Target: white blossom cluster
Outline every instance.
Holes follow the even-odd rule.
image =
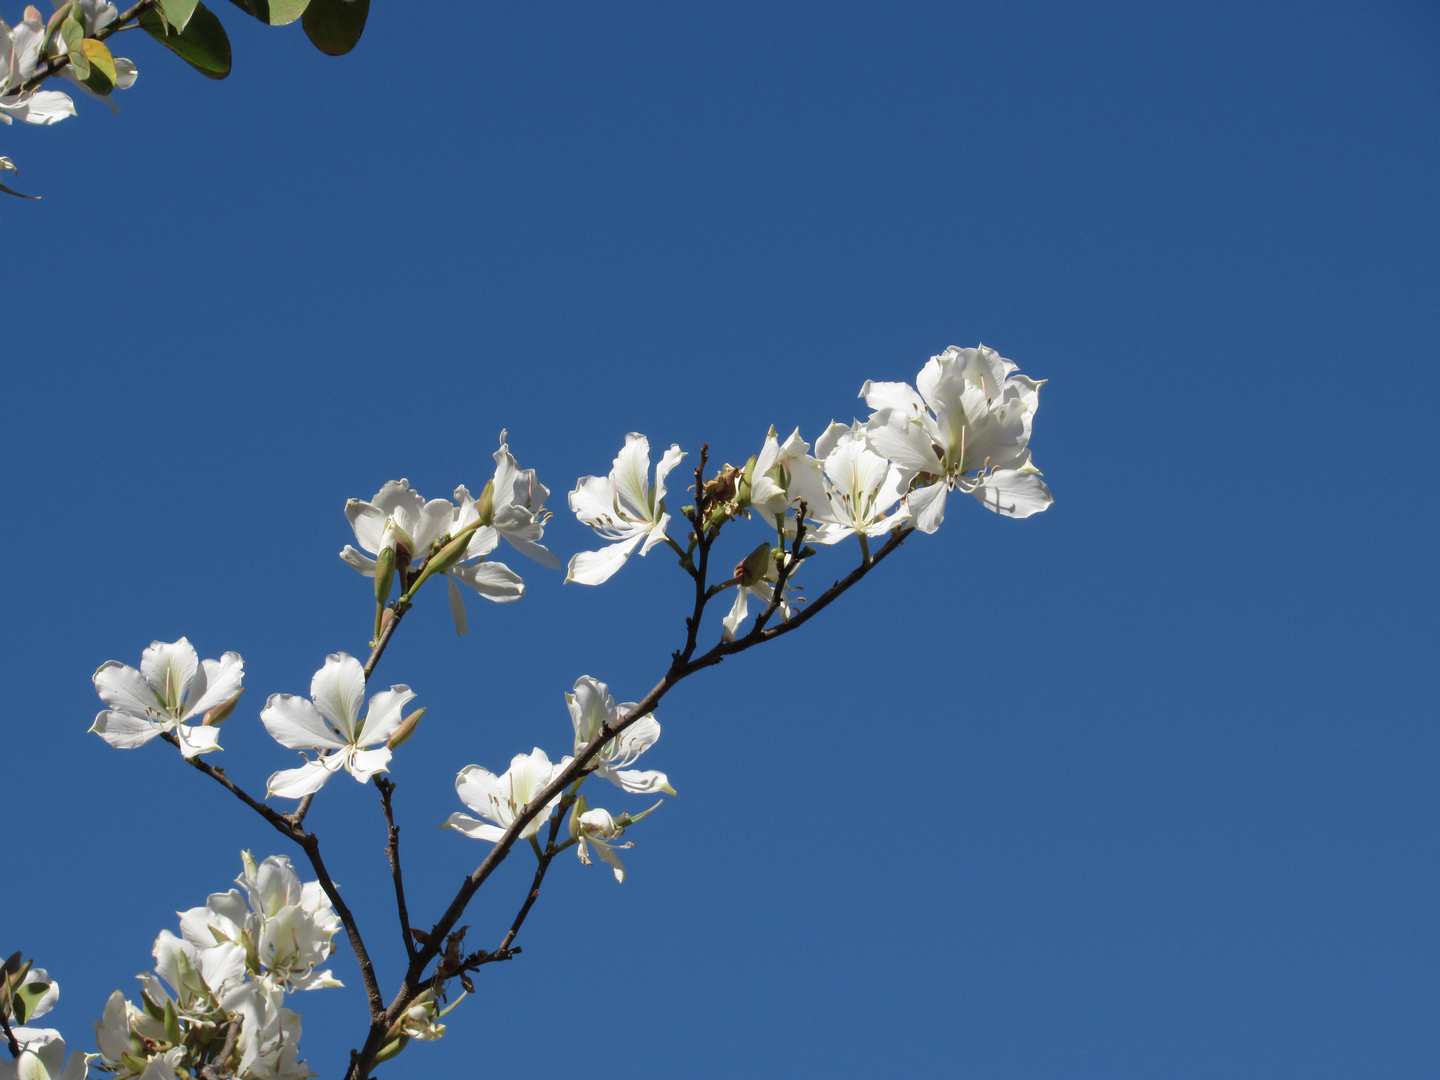
[[[334,951],[333,937],[342,924],[316,881],[302,883],[285,856],[273,856],[258,864],[249,852],[243,852],[244,873],[236,880],[241,889],[211,895],[204,906],[180,912],[181,937],[163,930],[154,944],[155,972],[141,974],[142,996],[139,1006],[127,1000],[119,989],[112,994],[96,1027],[100,1068],[121,1078],[169,1080],[189,1075],[211,1061],[241,1080],[302,1080],[315,1075],[299,1057],[300,1018],[283,1004],[287,992],[343,985],[320,966]],[[238,1033],[224,1057],[232,1022],[238,1022]]]
[[[1030,459],[1029,441],[1040,385],[990,348],[949,348],[923,366],[914,383],[868,381],[859,393],[872,411],[866,421],[832,422],[811,447],[796,430],[782,442],[773,425],[755,456],[698,480],[682,543],[668,533],[667,477],[686,455],[674,444],[651,473],[649,439],[630,433],[606,477],[583,476],[568,497],[571,511],[608,543],[570,558],[566,581],[599,586],[636,554],[668,545],[701,587],[707,582],[694,561],[732,520],[757,519],[774,531],[704,596],[736,590],[720,628],[721,648],[737,650],[755,642],[770,612],[790,621],[800,601],[788,595],[801,564],[822,548],[856,537],[865,567],[871,540],[939,529],[950,491],[962,491],[998,514],[1021,519],[1047,509],[1052,496]],[[299,1018],[282,1005],[286,992],[339,985],[321,965],[341,924],[316,881],[303,885],[283,856],[257,865],[247,852],[241,886],[181,915],[181,938],[164,931],[155,945],[156,975],[146,975],[139,1007],[115,992],[98,1027],[102,1068],[121,1077],[173,1080],[216,1058],[236,1017],[240,1033],[229,1064],[237,1077],[295,1080],[311,1075],[298,1056]],[[461,485],[450,499],[425,499],[403,479],[387,482],[370,501],[350,500],[344,508],[358,547],[346,545],[339,557],[374,582],[376,614],[371,665],[425,583],[444,575],[457,633],[469,627],[461,585],[497,603],[519,599],[526,588],[518,573],[491,558],[501,539],[542,566],[557,569],[561,561],[543,545],[549,492],[533,471],[519,468],[502,431],[493,476],[475,497]],[[573,730],[573,754],[555,762],[538,746],[497,775],[473,763],[458,771],[456,792],[469,813],[453,812],[442,826],[481,841],[528,840],[545,862],[572,846],[583,865],[598,857],[624,882],[625,833],[660,804],[630,814],[590,806],[581,788],[594,775],[633,796],[676,795],[665,773],[631,767],[660,739],[660,723],[634,702],[617,704],[607,684],[585,674],[565,696]],[[352,655],[337,651],[313,674],[309,697],[273,693],[259,716],[278,744],[307,756],[301,765],[271,773],[266,796],[302,800],[296,822],[333,774],[344,770],[363,785],[390,768],[395,750],[413,736],[425,709],[406,712],[416,693],[401,683],[367,696],[368,668]],[[244,661],[234,651],[204,662],[183,638],[145,649],[138,670],[111,660],[94,673],[95,688],[106,706],[90,729],[117,748],[131,749],[163,736],[189,759],[220,749],[217,734],[243,694]],[[451,956],[390,1029],[379,1061],[395,1056],[409,1040],[440,1038],[445,979],[458,975],[468,990],[465,959]],[[72,1080],[58,1036],[35,1046]],[[753,596],[767,613],[737,645]]]

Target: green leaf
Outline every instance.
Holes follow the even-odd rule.
[[[82,49],[90,67],[90,75],[82,80],[89,89],[103,96],[111,93],[117,80],[117,76],[113,58],[108,49],[102,42],[94,39],[85,39],[82,44]]]
[[[60,25],[59,35],[66,45],[70,65],[79,79],[83,81],[90,76],[90,65],[83,48],[84,34],[82,25],[73,18],[67,17]]]
[[[185,30],[179,34],[167,33],[168,27],[163,17],[152,10],[147,10],[139,16],[139,23],[149,34],[207,77],[214,79],[224,79],[231,72],[231,46],[223,26],[215,15],[201,3],[197,3]]]
[[[15,1018],[20,1024],[24,1024],[32,1015],[34,1006],[49,990],[51,984],[44,982],[34,982],[21,987],[13,996]]]
[[[198,0],[158,0],[166,21],[178,32],[183,32],[188,24],[197,5]]]
[[[294,22],[302,16],[311,0],[232,0],[232,2],[258,19],[271,25],[284,25]]]
[[[310,40],[323,53],[333,56],[340,56],[352,50],[361,38],[368,15],[369,0],[312,0],[303,15],[303,27]]]

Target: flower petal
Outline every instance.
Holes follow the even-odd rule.
[[[298,799],[318,791],[327,782],[331,775],[331,769],[327,768],[324,759],[309,760],[299,768],[277,771],[271,775],[267,783],[267,798],[273,796]]]
[[[97,692],[104,703],[114,709],[140,717],[157,713],[159,703],[144,676],[135,668],[112,661],[107,661],[94,673],[93,680]]]
[[[468,621],[463,597],[453,575],[446,575],[449,604],[457,635],[465,635],[468,631]]]
[[[385,771],[393,752],[384,746],[375,749],[358,751],[353,754],[347,764],[350,772],[358,782],[365,783],[377,772]]]
[[[310,701],[296,695],[276,694],[271,696],[261,714],[262,722],[272,737],[283,746],[297,750],[325,748],[338,749],[347,745],[347,739],[335,731]]]
[[[574,581],[586,585],[598,585],[604,583],[620,569],[645,536],[641,533],[596,551],[578,553],[572,557],[567,569],[566,582]]]
[[[356,721],[364,701],[365,677],[362,665],[351,655],[341,652],[328,655],[324,665],[312,678],[311,698],[322,715],[333,723],[347,742],[353,740]]]
[[[182,720],[201,715],[233,698],[242,688],[244,669],[243,660],[238,653],[231,651],[223,654],[220,660],[204,660]]]
[[[339,553],[342,560],[367,577],[374,577],[376,570],[376,561],[357,551],[352,545],[346,545],[344,549]]]
[[[416,696],[407,685],[397,684],[376,694],[370,699],[368,711],[356,741],[359,746],[372,746],[386,741],[403,720],[404,706]]]
[[[100,712],[89,730],[97,734],[113,747],[125,749],[138,748],[165,731],[165,725],[138,717],[126,712],[108,710]]]
[[[982,478],[973,495],[989,509],[1004,516],[1022,519],[1047,509],[1053,501],[1051,493],[1037,471],[1019,469],[1015,470],[997,470]]]
[[[484,562],[479,564],[452,567],[445,572],[467,585],[487,599],[500,603],[516,600],[524,594],[524,584],[522,579],[501,562]]]
[[[505,830],[487,822],[483,822],[464,814],[456,812],[451,814],[441,828],[454,829],[471,838],[493,842],[497,842],[504,838]]]

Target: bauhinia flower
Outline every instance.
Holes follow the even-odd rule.
[[[906,504],[917,529],[933,533],[943,521],[947,491],[958,489],[973,495],[988,509],[1009,517],[1024,518],[1048,508],[1053,497],[1030,458],[1028,446],[1041,383],[1018,374],[1018,366],[983,345],[977,348],[951,347],[929,361],[917,376],[916,389],[905,383],[866,382],[859,393],[875,411],[865,428],[872,445],[911,475],[932,481],[907,493]]]
[[[341,559],[369,578],[377,575],[377,559],[384,553],[388,565],[397,568],[402,576],[412,561],[419,562],[440,551],[442,544],[478,518],[466,488],[456,489],[460,507],[443,498],[426,501],[403,480],[387,482],[370,502],[353,499],[347,502],[345,511],[361,547],[374,559],[347,545],[340,553]],[[458,632],[467,632],[463,604],[455,581],[461,582],[493,602],[507,602],[520,598],[524,592],[523,580],[502,563],[482,560],[496,546],[497,536],[481,527],[472,534],[462,554],[457,551],[443,571],[449,577],[450,601]],[[388,595],[389,580],[382,582]],[[514,520],[515,515],[507,515],[506,521]]]
[[[613,842],[624,834],[628,827],[653,811],[660,803],[637,815],[621,814],[617,819],[603,808],[589,809],[584,797],[580,796],[574,805],[569,820],[569,832],[576,842],[577,855],[583,864],[592,865],[588,850],[592,845],[597,855],[612,868],[617,882],[624,883],[626,869],[616,850],[634,847],[633,841],[618,845]]]
[[[663,772],[624,769],[658,741],[661,729],[653,714],[649,712],[624,731],[607,741],[590,763],[595,775],[605,778],[627,792],[636,793],[664,792],[672,796],[676,794]],[[600,734],[607,725],[614,728],[622,716],[636,709],[636,703],[616,704],[606,684],[588,676],[581,676],[575,684],[573,692],[565,695],[575,733],[574,747],[577,754]]]
[[[67,94],[57,91],[32,90],[24,93],[21,89],[37,72],[46,35],[46,25],[39,20],[37,10],[31,7],[26,9],[27,18],[12,28],[0,20],[0,122],[11,123],[13,117],[31,124],[48,125],[75,113],[73,102]]]
[[[805,537],[821,544],[832,545],[852,535],[873,537],[885,534],[904,522],[908,515],[903,507],[887,514],[903,497],[910,478],[902,469],[873,450],[867,441],[864,428],[857,423],[849,426],[833,422],[816,442],[816,455],[823,465],[823,474],[801,473],[795,494],[806,499],[807,513],[819,526]]]
[[[187,638],[172,644],[155,641],[142,653],[140,670],[108,660],[95,673],[92,680],[101,699],[110,708],[99,713],[90,729],[116,748],[136,748],[165,732],[173,733],[186,758],[218,749],[218,724],[230,714],[242,690],[243,660],[236,652],[227,652],[218,660],[200,660]],[[188,725],[186,721],[201,719],[200,726]]]
[[[795,484],[795,479],[803,470],[815,474],[820,467],[818,462],[808,454],[810,447],[800,436],[798,428],[781,444],[773,424],[750,472],[748,505],[768,520],[772,520],[785,514],[801,490],[814,490],[813,482],[807,489]],[[792,487],[796,487],[796,493],[792,494]]]
[[[299,798],[319,790],[335,771],[344,768],[363,784],[375,773],[385,771],[392,751],[385,744],[404,720],[403,707],[415,696],[408,686],[396,685],[371,697],[366,717],[359,717],[365,694],[365,673],[359,661],[344,652],[327,656],[324,666],[312,678],[311,700],[288,694],[272,694],[261,714],[262,722],[275,740],[290,749],[318,751],[319,756],[294,769],[278,771],[269,778],[267,796]]]
[[[317,1075],[299,1057],[299,1040],[302,1034],[301,1017],[283,1006],[284,992],[263,983],[249,983],[227,1000],[227,1011],[241,1017],[241,1024],[238,1042],[239,1062],[235,1075],[246,1080],[306,1080]]]
[[[0,1059],[0,1080],[85,1080],[88,1062],[98,1057],[78,1051],[67,1056],[66,1044],[56,1029],[16,1026],[11,1031],[20,1047],[20,1055],[13,1060]]]
[[[665,478],[685,454],[673,443],[656,467],[654,488],[649,482],[650,463],[648,438],[635,432],[626,436],[626,444],[615,459],[608,477],[588,476],[580,479],[569,497],[569,506],[583,524],[589,525],[601,538],[612,542],[602,550],[576,553],[569,562],[566,580],[597,586],[612,577],[638,547],[642,556],[665,539],[669,516],[665,508]]]
[[[767,608],[774,598],[774,587],[778,579],[779,566],[770,543],[766,542],[760,545],[735,568],[735,575],[738,579],[736,597],[730,612],[722,619],[722,641],[735,641],[739,627],[748,617],[749,597],[754,594]],[[783,621],[788,621],[792,613],[791,605],[783,599],[776,607]],[[785,559],[793,557],[786,552]]]
[[[246,892],[235,890],[210,895],[205,906],[179,913],[183,940],[203,950],[229,941],[240,945],[246,955],[248,973],[270,985],[305,990],[343,985],[328,971],[317,967],[334,952],[333,938],[342,924],[317,881],[302,883],[286,856],[273,856],[258,864],[249,851],[241,852],[245,871],[236,881]]]
[[[456,790],[462,802],[470,809],[489,821],[483,821],[458,812],[452,813],[442,827],[454,829],[472,838],[498,842],[523,811],[555,777],[558,767],[550,762],[544,751],[537,747],[529,754],[516,755],[505,773],[497,776],[477,765],[469,765],[457,775]],[[521,829],[520,838],[529,838],[537,833],[560,798],[558,793]]]

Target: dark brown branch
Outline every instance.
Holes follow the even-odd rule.
[[[359,965],[371,1007],[372,1019],[377,1012],[383,1012],[384,1004],[373,968],[355,920],[330,877],[320,854],[318,837],[305,831],[297,822],[256,800],[228,778],[224,770],[209,765],[198,756],[185,759],[193,768],[219,783],[261,816],[283,835],[302,848],[316,873],[323,890],[340,917]],[[161,737],[178,747],[178,739],[170,732],[164,732]]]
[[[0,1011],[0,1026],[3,1030],[8,1048],[13,1058],[18,1058],[21,1052],[21,1048],[4,1013]],[[9,1007],[9,1002],[5,1002],[5,1007]]]
[[[399,830],[393,820],[392,797],[396,787],[394,783],[376,774],[374,782],[381,795],[382,806],[387,828],[387,838],[386,851],[394,884],[401,934],[408,957],[413,957],[416,950],[412,935],[404,889],[401,863],[399,853]]]
[[[216,1059],[199,1070],[202,1080],[225,1080],[234,1075],[222,1068],[234,1051],[243,1019],[238,1013],[230,1017],[222,1050]]]

